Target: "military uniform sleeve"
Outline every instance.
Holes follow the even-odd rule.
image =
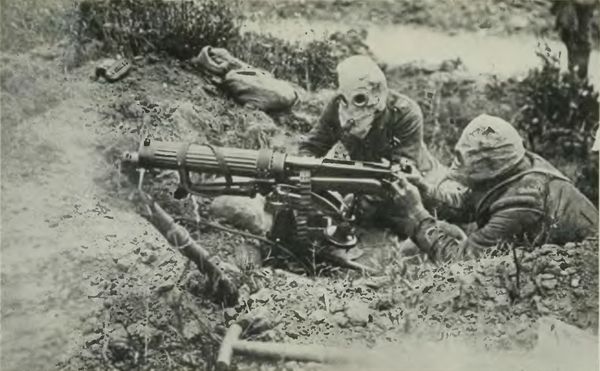
[[[422,194],[424,203],[427,209],[433,211],[437,217],[446,220],[451,220],[452,222],[463,223],[470,222],[472,219],[473,209],[471,201],[471,192],[467,187],[451,179],[445,178],[437,184],[431,186]]]
[[[543,210],[539,206],[539,201],[526,196],[507,199],[502,199],[491,205],[489,220],[466,238],[457,238],[455,233],[450,229],[449,225],[435,220],[424,208],[415,213],[412,220],[413,229],[410,236],[423,252],[425,252],[435,262],[457,261],[477,257],[494,247],[500,242],[512,240],[516,236],[521,236],[525,233],[538,231],[544,214]],[[537,237],[534,234],[531,238]]]
[[[406,97],[399,97],[395,103],[393,108],[394,120],[392,128],[392,155],[390,160],[395,163],[399,163],[402,158],[407,158],[415,162],[420,169],[424,160],[423,145],[423,114],[418,104],[412,100]]]
[[[339,139],[339,135],[336,129],[339,125],[339,119],[337,116],[337,99],[333,98],[327,105],[323,111],[315,127],[311,130],[303,141],[299,144],[299,154],[303,156],[312,156],[321,157],[325,155]]]

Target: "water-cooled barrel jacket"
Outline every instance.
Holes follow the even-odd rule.
[[[415,216],[415,228],[412,233],[412,240],[435,261],[460,260],[480,256],[482,252],[488,251],[500,242],[514,242],[518,245],[534,240],[539,236],[546,236],[543,242],[559,244],[571,241],[579,241],[598,232],[598,211],[592,202],[588,199],[574,186],[572,182],[544,159],[535,154],[528,152],[522,162],[508,175],[489,184],[482,191],[472,190],[467,194],[463,204],[463,222],[476,222],[478,228],[467,236],[467,240],[457,240],[452,233],[423,209]]]
[[[316,125],[300,144],[300,155],[323,157],[339,140],[348,151],[351,159],[357,161],[373,161],[378,162],[385,159],[393,163],[399,163],[402,158],[412,160],[420,171],[427,177],[428,174],[437,175],[440,165],[427,149],[423,140],[423,114],[418,104],[406,96],[390,91],[386,108],[376,119],[371,129],[365,138],[361,139],[345,134],[341,128],[338,112],[340,95],[329,100]]]

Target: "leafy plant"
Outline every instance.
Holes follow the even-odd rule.
[[[335,69],[340,60],[351,55],[360,54],[369,54],[369,50],[365,43],[366,31],[351,30],[345,33],[341,32],[332,33],[326,40],[314,40],[305,45],[298,43],[291,43],[271,35],[262,35],[254,33],[246,33],[231,43],[229,47],[233,54],[250,64],[268,70],[278,77],[289,80],[300,85],[308,90],[312,90],[324,87],[332,87],[335,83]]]
[[[72,8],[72,3],[67,0],[22,0],[18,1],[2,0],[0,3],[1,12],[0,13],[0,49],[7,51],[19,52],[24,51],[41,44],[57,42],[64,37],[70,26],[69,15]]]
[[[548,52],[536,52],[542,61],[542,67],[530,70],[529,74],[522,80],[515,83],[505,83],[490,90],[491,97],[498,94],[498,90],[506,90],[502,95],[511,96],[515,102],[520,102],[520,108],[517,115],[513,119],[515,125],[525,133],[527,144],[531,150],[547,157],[559,157],[571,159],[581,159],[586,157],[590,150],[593,142],[593,135],[598,125],[599,113],[598,93],[589,81],[580,79],[571,72],[560,72],[559,57]]]
[[[131,56],[153,52],[165,52],[177,58],[186,59],[195,56],[205,45],[222,46],[239,33],[239,27],[236,22],[238,16],[231,5],[217,0],[183,1],[148,0],[109,0],[95,1],[87,0],[80,3],[78,10],[78,23],[76,31],[77,38],[84,43],[88,38],[103,41],[105,49],[112,52],[118,52],[124,55]]]

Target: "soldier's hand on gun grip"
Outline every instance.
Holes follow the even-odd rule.
[[[420,192],[425,193],[429,190],[431,186],[430,186],[421,174],[417,172],[412,172],[414,173],[406,174],[405,173],[404,178],[419,189]]]
[[[395,182],[385,181],[388,185],[392,193],[392,199],[396,206],[405,209],[410,212],[410,211],[423,208],[421,196],[418,188],[407,180],[405,176],[399,176]]]

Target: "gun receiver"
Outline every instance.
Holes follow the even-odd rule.
[[[271,236],[276,239],[293,238],[304,243],[313,243],[316,237],[324,237],[335,245],[349,247],[356,243],[353,224],[354,218],[354,206],[349,204],[348,198],[330,191],[336,191],[342,194],[373,194],[385,197],[387,191],[382,181],[393,179],[398,171],[408,171],[408,169],[395,168],[381,163],[351,161],[295,156],[269,149],[254,150],[175,142],[163,142],[146,139],[135,153],[124,153],[123,160],[145,169],[155,168],[177,170],[180,176],[181,188],[186,192],[175,192],[180,195],[187,193],[202,194],[231,194],[252,196],[258,193],[267,195],[268,204],[275,215]],[[206,173],[224,176],[226,182],[191,182],[190,173]],[[295,226],[294,231],[289,231],[290,225]]]

